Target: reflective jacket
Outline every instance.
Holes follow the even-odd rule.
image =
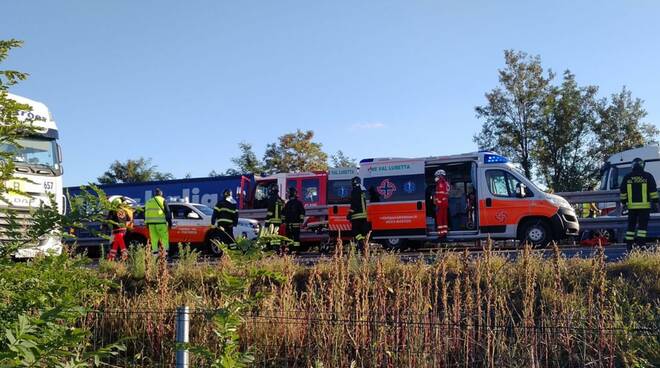
[[[620,197],[622,204],[627,205],[628,209],[637,210],[642,210],[651,209],[651,202],[657,203],[659,197],[655,180],[652,174],[642,170],[638,170],[627,174],[623,179],[620,188]]]
[[[285,223],[290,224],[299,224],[303,223],[305,215],[305,209],[303,204],[300,200],[296,198],[292,198],[286,203],[282,212]]]
[[[238,223],[238,213],[236,204],[232,203],[226,199],[217,202],[214,208],[214,211],[212,217],[212,224],[220,226],[236,226]]]
[[[277,196],[271,196],[268,200],[267,212],[266,217],[266,224],[280,225],[282,222],[282,209],[284,205],[283,201]]]
[[[148,200],[145,206],[145,224],[160,224],[169,223],[171,218],[169,208],[165,200],[162,196],[155,196]]]
[[[355,187],[352,189],[351,196],[350,209],[347,217],[351,220],[366,219],[367,217],[367,208],[365,195],[363,191],[359,187]]]

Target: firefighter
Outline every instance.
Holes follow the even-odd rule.
[[[367,210],[365,194],[362,189],[360,177],[356,177],[352,178],[352,187],[350,207],[347,217],[350,220],[354,237],[357,243],[359,249],[363,249],[369,230],[369,224],[367,218]]]
[[[282,210],[284,205],[283,201],[279,198],[279,190],[276,184],[270,188],[269,193],[266,218],[265,224],[268,226],[272,225],[277,234],[279,229],[279,228],[282,223]],[[271,247],[275,248],[279,248],[282,244],[279,239],[273,239],[270,243]]]
[[[120,249],[122,262],[128,259],[128,252],[124,239],[128,228],[131,227],[133,219],[133,211],[124,198],[117,198],[113,200],[114,208],[110,211],[109,211],[107,219],[110,225],[112,234],[111,239],[112,246],[108,256],[108,260],[115,260],[118,249]]]
[[[635,244],[641,246],[645,244],[647,235],[647,230],[651,209],[656,210],[659,197],[655,180],[653,176],[644,170],[645,162],[640,158],[635,158],[632,163],[632,171],[623,178],[620,188],[620,197],[623,207],[628,209],[628,227],[625,237],[625,241],[630,251]]]
[[[227,245],[235,244],[234,233],[234,228],[238,223],[238,213],[236,204],[232,196],[231,190],[227,189],[224,189],[222,199],[217,202],[214,208],[211,223],[219,229],[220,229],[220,235],[223,243]]]
[[[286,225],[286,236],[293,241],[292,245],[294,248],[300,247],[300,235],[301,227],[305,217],[305,209],[303,204],[297,197],[297,188],[291,187],[288,195],[289,199],[286,203],[282,212],[285,225]]]
[[[448,230],[448,215],[449,193],[449,184],[444,170],[440,169],[435,172],[435,187],[434,202],[436,209],[436,223],[438,235],[441,239],[447,236]]]
[[[164,254],[166,257],[169,250],[169,230],[172,224],[172,219],[169,207],[163,196],[163,192],[157,187],[154,192],[155,196],[151,198],[146,202],[145,209],[145,223],[148,227],[153,255],[158,255],[159,249],[159,242],[161,243],[164,250]]]

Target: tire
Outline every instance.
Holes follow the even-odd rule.
[[[391,251],[401,251],[405,249],[406,244],[406,240],[401,238],[388,238],[381,241],[384,249]]]
[[[538,219],[536,220],[532,220],[525,222],[520,233],[520,240],[523,244],[528,243],[535,247],[544,247],[548,245],[553,239],[551,235],[550,227],[546,221],[542,219]]]
[[[147,245],[147,239],[142,236],[138,235],[131,234],[127,236],[126,235],[125,241],[126,245],[129,250],[131,246],[138,247],[146,247]]]
[[[208,235],[206,241],[206,245],[210,253],[216,256],[220,257],[224,254],[223,253],[222,249],[219,247],[217,243],[223,241],[221,234],[217,233],[212,233]]]

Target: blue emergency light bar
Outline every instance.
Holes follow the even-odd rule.
[[[486,164],[505,163],[509,162],[508,159],[502,156],[494,154],[487,154],[485,155],[484,156],[484,161]]]

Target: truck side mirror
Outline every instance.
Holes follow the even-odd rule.
[[[191,213],[188,213],[187,218],[190,219],[200,219],[200,217],[197,213],[193,212],[189,212]]]
[[[516,188],[516,196],[519,198],[525,198],[526,196],[526,187],[523,183],[519,183]]]

